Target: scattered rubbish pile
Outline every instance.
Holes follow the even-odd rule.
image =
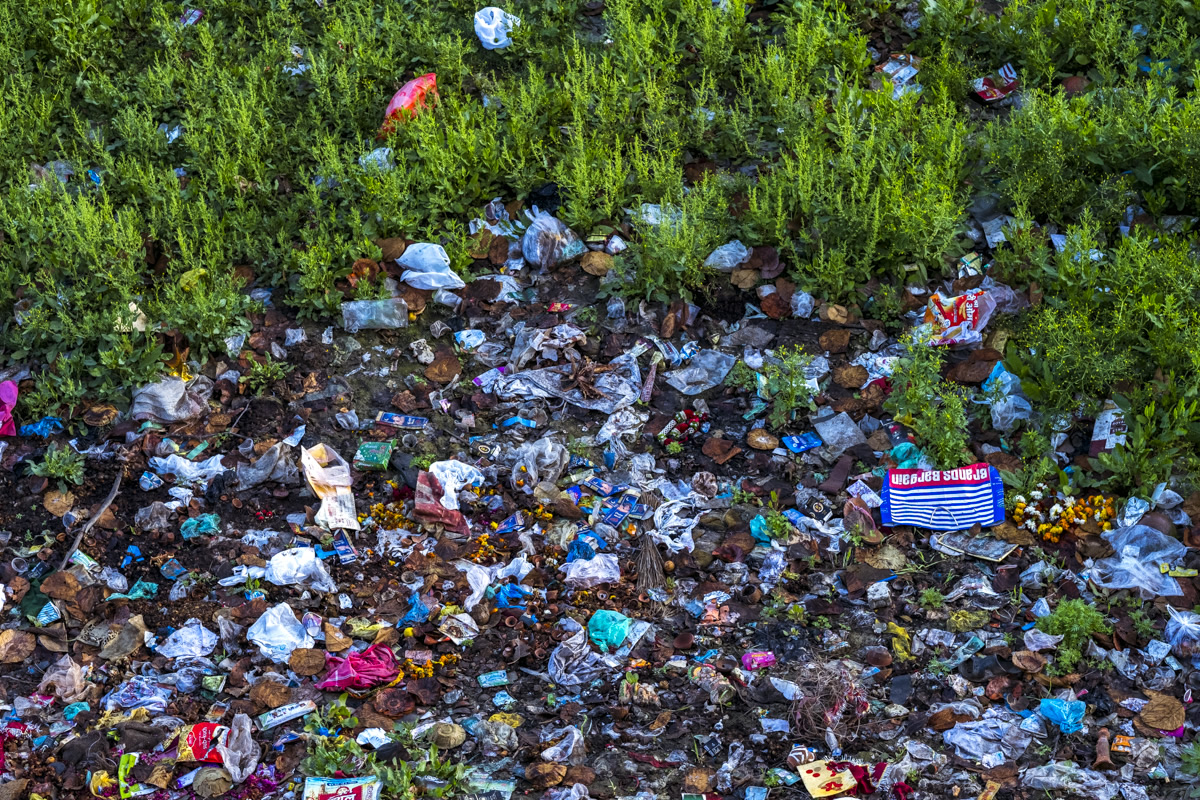
[[[408,244],[397,301],[420,292],[440,299],[383,311],[348,302],[344,330],[305,331],[282,319],[257,329],[250,340],[265,350],[287,339],[296,371],[267,397],[240,391],[237,370],[209,363],[136,391],[131,409],[66,442],[43,422],[7,441],[2,478],[21,513],[8,514],[4,579],[4,797],[392,797],[407,794],[572,797],[716,796],[763,800],[772,792],[817,797],[1028,797],[1152,798],[1168,785],[1196,786],[1192,693],[1200,632],[1195,606],[1198,557],[1181,538],[1198,503],[1163,484],[1149,498],[1063,494],[1043,484],[1005,493],[1005,481],[1025,468],[1000,436],[1029,411],[1018,381],[986,345],[990,322],[1021,305],[1010,289],[989,280],[912,308],[906,341],[778,282],[782,308],[750,304],[733,320],[681,302],[665,307],[586,304],[598,279],[575,259],[524,253],[532,264],[464,283],[448,271],[440,246]],[[911,433],[920,411],[898,409],[920,359],[951,345],[948,375],[965,385],[989,382],[991,430],[976,430],[959,464],[942,470]],[[44,468],[60,446],[86,463],[86,478],[50,486]],[[504,263],[520,267],[522,240],[507,243]],[[534,224],[563,227],[543,212]]]

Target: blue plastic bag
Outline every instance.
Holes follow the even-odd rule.
[[[1067,734],[1073,733],[1082,729],[1082,722],[1086,709],[1085,702],[1077,700],[1067,701],[1055,699],[1043,699],[1040,704],[1039,713],[1050,721],[1058,725],[1062,733]]]

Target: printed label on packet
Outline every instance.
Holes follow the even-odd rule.
[[[389,412],[377,412],[375,423],[395,428],[417,430],[424,428],[429,422],[428,418],[423,417],[406,415]]]
[[[632,494],[627,493],[621,495],[616,505],[616,507],[604,515],[603,520],[606,524],[615,527],[619,526],[630,515],[636,502],[636,496]]]
[[[334,549],[339,559],[339,562],[344,565],[349,564],[356,563],[359,557],[357,552],[344,530],[339,530],[335,535],[333,541]]]
[[[312,701],[304,701],[283,706],[266,712],[256,718],[257,725],[260,730],[268,730],[304,716],[316,710],[316,704]]]
[[[485,688],[508,685],[509,682],[507,672],[503,670],[497,670],[479,675],[477,679],[480,686]]]
[[[623,490],[628,487],[611,484],[597,477],[593,476],[586,479],[582,482],[582,486],[604,497],[609,497],[618,492]]]

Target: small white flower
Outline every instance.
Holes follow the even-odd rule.
[[[1035,501],[1041,500],[1044,494],[1040,491],[1036,490],[1031,492],[1031,495]]]
[[[1022,495],[1017,495],[1015,499],[1016,503],[1021,504],[1026,504],[1026,498]]]

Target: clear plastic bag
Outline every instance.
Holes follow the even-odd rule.
[[[705,260],[704,265],[719,272],[731,272],[741,265],[749,261],[752,255],[751,250],[738,240],[734,240],[715,249]]]
[[[667,383],[685,395],[696,395],[718,386],[725,378],[736,361],[736,356],[712,350],[705,350],[698,353],[686,367],[666,373],[664,377]]]
[[[535,486],[542,481],[556,483],[570,460],[570,456],[565,446],[547,437],[535,442],[527,442],[516,451],[510,479],[513,489],[522,491],[527,494],[532,494]],[[523,482],[519,487],[518,481]]]
[[[343,327],[348,333],[356,333],[362,330],[394,329],[408,327],[408,308],[403,298],[387,298],[378,300],[349,301],[342,303]]]
[[[287,603],[280,603],[266,611],[250,628],[247,633],[248,640],[256,644],[263,655],[277,663],[286,663],[295,649],[313,647],[314,641]]]
[[[582,255],[586,251],[586,247],[576,234],[564,223],[546,212],[538,212],[522,236],[522,252],[527,264],[547,268]]]
[[[217,744],[217,752],[221,756],[223,765],[229,772],[234,784],[240,784],[254,772],[258,762],[260,750],[252,735],[249,716],[244,713],[237,713],[234,718],[228,736]]]
[[[597,654],[589,648],[587,630],[581,629],[570,637],[562,641],[551,653],[547,669],[548,673],[556,684],[568,687],[582,686],[603,675],[609,670]]]
[[[204,376],[199,376],[186,383],[182,379],[175,377],[135,389],[130,414],[134,421],[152,421],[164,424],[178,423],[197,417],[207,411],[207,402],[214,389],[213,381]]]
[[[158,653],[167,658],[196,657],[206,656],[214,650],[219,641],[218,635],[206,629],[198,619],[191,618],[181,627],[173,632],[157,649]]]
[[[589,560],[577,560],[563,566],[563,570],[566,574],[564,581],[568,586],[580,588],[587,588],[606,583],[616,583],[620,581],[621,574],[617,557],[611,554],[601,554]]]
[[[1029,401],[1020,395],[1008,395],[993,404],[991,410],[991,418],[994,429],[1010,434],[1022,420],[1027,420],[1032,416],[1033,410]]]
[[[1181,658],[1189,658],[1200,652],[1200,615],[1188,610],[1179,611],[1168,605],[1169,618],[1165,630],[1165,638],[1171,646],[1174,654]]]
[[[1133,525],[1112,531],[1102,536],[1117,551],[1114,557],[1096,561],[1091,571],[1091,580],[1098,586],[1109,589],[1137,588],[1143,597],[1178,596],[1183,593],[1176,580],[1162,571],[1159,564],[1172,564],[1185,556],[1187,548],[1183,544],[1153,528],[1142,525]]]
[[[454,460],[448,460],[432,463],[428,471],[435,477],[442,486],[443,494],[439,502],[445,508],[451,510],[458,510],[459,506],[457,495],[459,490],[467,486],[480,485],[484,482],[484,476],[480,470],[470,465]]]
[[[540,755],[543,760],[551,762],[577,765],[583,763],[586,750],[583,734],[574,726],[568,726],[564,728],[548,732],[547,737],[552,740],[561,737],[557,744],[543,751]]]

